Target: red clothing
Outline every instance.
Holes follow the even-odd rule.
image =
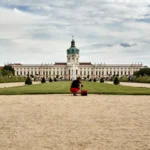
[[[70,88],[70,90],[72,93],[76,93],[81,89],[79,88]]]

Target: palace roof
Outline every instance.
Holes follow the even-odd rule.
[[[78,64],[80,65],[92,65],[91,62],[82,62],[80,63]]]
[[[67,63],[63,62],[55,62],[54,66],[55,65],[67,65]]]

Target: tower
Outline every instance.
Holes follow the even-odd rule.
[[[67,64],[70,65],[68,64],[73,65],[74,64],[75,65],[79,65],[79,49],[77,49],[75,45],[75,41],[73,38],[71,42],[71,46],[68,50],[67,48]]]

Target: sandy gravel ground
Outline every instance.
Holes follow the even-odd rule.
[[[78,96],[74,97],[71,95],[29,95],[23,96],[0,96],[0,150],[150,150],[150,96],[122,96],[100,95],[90,95],[86,97]]]
[[[23,82],[17,82],[13,83],[0,83],[0,88],[11,87],[20,86],[24,86],[26,84]],[[34,84],[38,84],[42,82],[40,82],[31,82]]]
[[[150,88],[150,83],[138,83],[124,82],[120,82],[120,85],[126,86],[139,87],[143,87]],[[113,84],[113,82],[112,82],[106,82],[104,83]]]

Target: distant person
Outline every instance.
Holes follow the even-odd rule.
[[[80,84],[82,87],[81,82],[81,78],[79,77],[77,77],[77,79],[73,81],[72,81],[71,85],[70,90],[73,94],[75,97],[77,93],[80,89]]]

